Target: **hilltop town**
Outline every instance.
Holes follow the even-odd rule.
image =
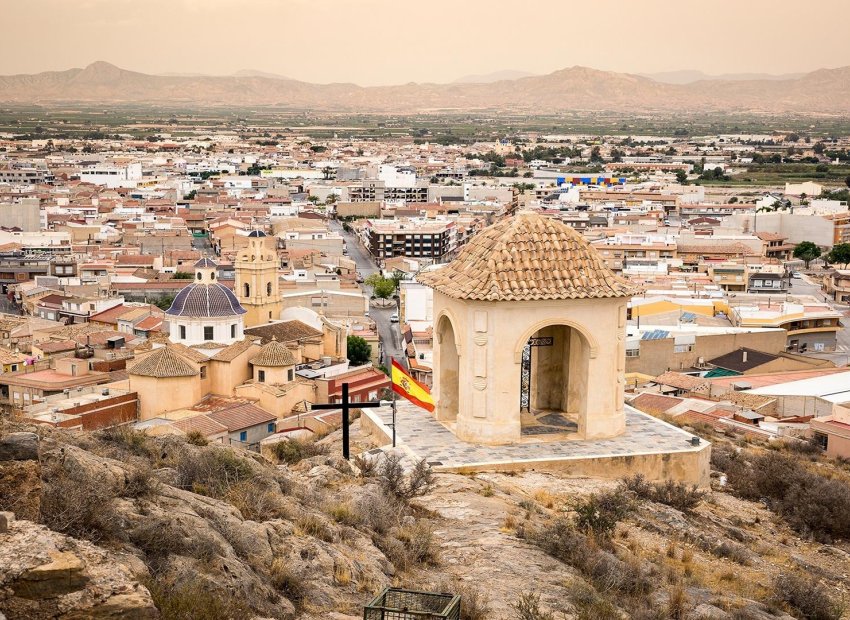
[[[696,133],[684,127],[640,135],[629,127],[592,132],[494,125],[389,116],[300,118],[247,111],[239,118],[189,111],[96,110],[82,105],[65,109],[10,107],[0,113],[0,542],[15,553],[0,562],[0,612],[12,618],[351,618],[387,587],[461,594],[463,618],[656,618],[842,618],[850,559],[850,331],[850,134],[797,127]],[[433,414],[394,395],[393,363],[434,398]],[[351,437],[352,460],[343,459],[343,425]]]

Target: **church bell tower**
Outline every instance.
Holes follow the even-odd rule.
[[[282,303],[279,290],[278,273],[278,262],[274,251],[266,246],[266,233],[255,229],[248,236],[248,246],[238,253],[235,263],[236,280],[234,290],[240,303],[247,312],[244,318],[245,328],[267,323],[280,318]]]

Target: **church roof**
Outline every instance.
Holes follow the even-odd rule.
[[[217,268],[217,264],[212,260],[208,258],[202,258],[194,264],[194,268],[198,269],[199,268]]]
[[[170,316],[201,317],[224,317],[245,314],[246,310],[242,307],[233,292],[225,286],[219,283],[207,284],[195,283],[184,288],[177,294],[166,314]]]
[[[248,235],[248,237],[255,237],[253,238],[260,237],[265,237],[267,236],[263,231],[259,230],[252,230]]]
[[[159,378],[196,376],[200,372],[181,357],[168,346],[156,349],[140,361],[127,370],[129,375],[146,376]]]
[[[244,330],[246,334],[261,338],[264,344],[270,341],[274,338],[280,342],[289,342],[318,337],[323,336],[323,332],[312,327],[298,320],[290,320],[251,327]]]
[[[250,363],[257,366],[291,366],[296,365],[297,361],[294,355],[286,345],[273,338],[272,340],[263,346],[258,354],[249,360]]]
[[[595,249],[577,232],[562,222],[536,213],[521,212],[485,229],[473,237],[460,252],[457,258],[445,267],[418,275],[418,281],[452,298],[483,301],[520,301],[628,297],[638,290],[625,280],[615,275],[605,264]]]

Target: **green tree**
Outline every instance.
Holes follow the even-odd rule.
[[[842,243],[834,246],[828,255],[828,263],[841,264],[845,269],[850,261],[850,243]]]
[[[846,178],[845,176],[845,183],[849,189],[850,187],[850,176],[849,174]]]
[[[682,185],[688,185],[688,178],[687,173],[683,170],[678,170],[676,173],[676,178],[678,183]]]
[[[357,336],[347,336],[347,355],[349,362],[353,365],[357,366],[369,363],[371,359],[371,347],[364,338]]]
[[[795,246],[793,252],[793,256],[804,261],[807,269],[808,269],[811,261],[817,259],[821,254],[821,249],[814,243],[810,241],[803,241]]]
[[[160,297],[152,303],[161,309],[166,310],[171,307],[174,300],[174,295],[169,294]]]
[[[176,271],[173,276],[173,279],[182,280],[190,280],[194,279],[194,275],[190,272]]]
[[[395,291],[395,283],[390,279],[383,278],[373,286],[373,293],[377,298],[386,299],[393,295]]]

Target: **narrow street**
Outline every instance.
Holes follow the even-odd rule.
[[[390,358],[394,358],[407,368],[407,360],[403,348],[399,324],[390,323],[390,317],[396,310],[396,306],[385,309],[370,307],[369,311],[371,319],[375,322],[382,348],[380,362],[389,369],[391,363]],[[331,230],[337,231],[344,237],[349,257],[355,261],[358,271],[364,279],[379,271],[369,252],[362,245],[356,235],[345,231],[340,223],[334,220],[330,220]],[[363,289],[367,294],[371,294],[371,287],[364,284]]]

